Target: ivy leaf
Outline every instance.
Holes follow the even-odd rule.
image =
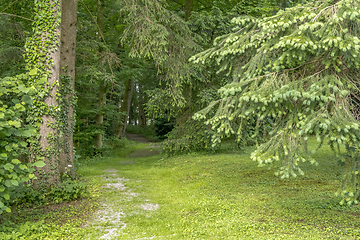
[[[20,121],[16,121],[12,124],[17,128],[20,128],[21,126],[21,122]]]
[[[0,118],[4,118],[5,114],[1,112],[0,114]]]
[[[46,77],[42,77],[38,82],[40,84],[44,84],[47,80],[47,78]]]
[[[1,153],[0,156],[3,158],[7,158],[7,154],[5,153]]]
[[[18,88],[18,90],[24,93],[28,93],[30,89],[25,87],[25,85],[19,85]]]
[[[11,182],[8,180],[5,181],[5,186],[9,188],[10,187],[12,186]]]
[[[5,191],[5,187],[2,185],[0,185],[0,192],[4,192]]]
[[[6,193],[6,194],[3,195],[3,197],[7,200],[11,199],[10,198],[10,195]]]
[[[11,211],[11,209],[7,207],[6,210],[9,214]]]
[[[10,152],[12,149],[13,148],[9,145],[6,145],[5,148],[6,151]]]
[[[38,70],[35,68],[36,69],[32,69],[29,73],[30,76],[32,76],[36,75]]]
[[[8,163],[4,165],[4,169],[7,170],[13,169],[14,167],[14,165],[10,163]]]
[[[13,164],[17,165],[21,163],[18,159],[13,159],[12,162]]]
[[[46,164],[42,161],[38,161],[34,163],[33,162],[33,166],[35,166],[41,168],[45,166]]]
[[[30,96],[26,95],[25,94],[22,98],[22,101],[28,104],[31,104],[32,102],[32,98]]]
[[[28,169],[27,168],[27,166],[22,164],[18,167],[22,170]]]
[[[18,186],[18,181],[16,180],[11,180],[12,185],[17,186]]]
[[[33,174],[29,174],[29,178],[32,179],[36,176]]]
[[[31,137],[33,133],[34,132],[30,130],[26,130],[22,132],[22,136],[25,137]]]

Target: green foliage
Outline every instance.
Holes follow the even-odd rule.
[[[34,1],[34,20],[32,24],[33,35],[26,40],[25,47],[25,56],[26,68],[29,72],[29,77],[27,84],[33,87],[37,90],[33,103],[33,107],[29,109],[26,117],[32,126],[36,128],[36,133],[29,142],[31,149],[30,161],[35,162],[42,159],[47,164],[45,168],[36,172],[38,180],[34,182],[50,186],[60,182],[59,155],[61,148],[60,139],[63,133],[61,129],[62,124],[61,119],[61,111],[64,111],[58,99],[62,97],[59,92],[60,78],[59,73],[60,54],[59,48],[60,40],[61,6],[59,1],[54,1],[47,0],[43,1]]]
[[[166,135],[173,130],[173,129],[175,125],[175,119],[168,116],[165,116],[161,118],[156,118],[154,121],[154,126],[156,135],[160,138],[159,139],[163,140],[167,138]]]
[[[200,50],[199,45],[195,42],[196,37],[182,18],[166,8],[167,4],[162,1],[156,1],[131,0],[124,1],[124,5],[120,11],[127,16],[125,20],[127,27],[122,37],[122,43],[129,43],[128,48],[130,57],[140,57],[153,60],[158,70],[159,79],[163,82],[164,88],[159,88],[153,96],[157,101],[149,106],[157,106],[154,110],[150,107],[148,111],[158,116],[168,111],[173,111],[172,108],[180,108],[185,106],[185,100],[182,94],[182,90],[183,84],[189,81],[194,72],[194,68],[189,64],[188,59],[193,53]],[[157,105],[160,100],[165,105],[161,107]],[[159,114],[158,110],[162,111]]]
[[[33,100],[32,96],[36,93],[36,89],[33,87],[27,87],[25,83],[29,76],[24,74],[13,77],[7,77],[0,80],[0,136],[1,140],[0,145],[0,214],[4,211],[10,211],[9,207],[4,205],[4,202],[10,200],[11,194],[8,189],[35,178],[34,172],[36,167],[41,167],[45,164],[41,161],[33,163],[27,163],[25,158],[29,152],[28,145],[28,139],[36,133],[35,129],[24,119],[24,115],[32,106]]]
[[[74,180],[67,178],[55,187],[51,188],[47,195],[48,200],[50,200],[56,203],[63,202],[68,202],[72,201],[88,196],[88,191],[87,187],[85,183]]]
[[[167,136],[168,138],[162,143],[163,153],[166,155],[170,156],[200,151],[215,151],[216,149],[211,147],[211,141],[212,131],[201,121],[190,120],[184,123],[182,127],[176,126]]]
[[[48,189],[46,188],[39,188],[35,189],[32,185],[28,184],[21,184],[18,186],[14,186],[9,189],[12,196],[11,200],[7,200],[7,204],[13,207],[32,207],[36,206],[47,205],[53,203],[71,202],[79,199],[84,198],[89,196],[89,191],[86,183],[80,181],[76,179],[72,179],[67,175],[63,175],[61,183]]]
[[[154,124],[150,124],[152,125],[148,125],[141,127],[137,125],[128,125],[125,132],[137,134],[144,136],[151,141],[156,141],[154,142],[160,141],[159,137],[157,136],[156,131]]]
[[[19,226],[16,226],[16,228],[8,227],[3,227],[3,228],[0,234],[1,239],[7,240],[24,239],[36,239],[43,238],[45,234],[46,235],[50,235],[51,236],[53,234],[46,234],[46,232],[57,232],[56,229],[57,227],[53,226],[51,227],[45,224],[43,220],[34,223],[30,222],[27,222]]]
[[[0,239],[16,240],[21,239],[34,239],[32,240],[41,239],[65,239],[69,238],[74,239],[83,239],[86,229],[81,226],[87,222],[89,215],[96,210],[97,203],[92,202],[83,202],[80,204],[68,204],[58,207],[54,206],[30,208],[24,209],[24,211],[16,211],[17,216],[10,217],[9,215],[5,216],[0,225]],[[5,221],[8,219],[12,219],[9,221]]]
[[[197,63],[216,62],[220,65],[219,72],[224,71],[233,76],[233,82],[219,89],[221,100],[212,103],[206,108],[195,115],[195,119],[205,119],[212,108],[218,106],[217,112],[206,121],[214,130],[212,141],[214,146],[220,143],[221,139],[235,133],[241,137],[250,118],[257,118],[257,128],[264,126],[269,118],[273,119],[274,123],[269,139],[252,153],[252,158],[262,166],[281,161],[281,166],[277,173],[283,178],[305,174],[298,165],[308,159],[312,164],[317,162],[307,153],[306,142],[309,135],[315,134],[321,144],[326,140],[338,156],[342,155],[340,145],[344,143],[346,151],[350,146],[359,146],[360,142],[359,123],[354,119],[348,99],[350,92],[357,88],[354,84],[358,79],[360,62],[358,56],[360,48],[360,43],[358,31],[359,23],[358,18],[360,3],[356,1],[343,0],[337,1],[313,2],[279,11],[275,16],[259,19],[248,17],[239,17],[232,20],[237,25],[236,32],[216,39],[215,47],[193,57],[192,61]],[[342,190],[354,197],[346,198],[349,204],[359,197],[348,187]],[[238,129],[233,128],[232,121],[240,121]],[[348,170],[354,174],[354,170]]]
[[[8,76],[15,76],[25,72],[25,62],[23,57],[24,49],[24,44],[27,36],[29,35],[31,27],[31,21],[29,21],[33,13],[31,10],[34,4],[33,1],[21,0],[15,1],[1,0],[0,3],[0,36],[1,34],[0,43],[0,78]]]
[[[238,15],[261,16],[268,16],[273,8],[272,4],[257,0],[253,1],[240,1],[236,4],[232,3],[227,4],[216,2],[208,9],[197,12],[193,12],[188,24],[189,28],[196,34],[198,43],[202,48],[207,49],[213,46],[214,39],[225,34],[229,34],[235,26],[230,20]],[[186,107],[179,109],[173,107],[170,111],[172,115],[177,116],[177,124],[180,125],[198,111],[215,100],[219,100],[220,96],[216,90],[230,82],[228,77],[225,73],[217,74],[217,65],[213,62],[208,62],[201,66],[192,66],[194,71],[188,88],[182,88],[183,94],[187,102]],[[177,139],[172,140],[166,148],[168,153],[171,153],[170,146],[174,146],[174,151],[178,154],[180,149],[186,149],[185,153],[189,151],[203,150],[204,146],[203,141],[192,141],[189,145],[189,139],[203,139],[208,133],[203,133],[196,131],[199,136],[194,136],[195,132],[184,130],[186,131],[179,131],[186,135],[181,136],[178,131],[176,134]],[[163,92],[154,92],[153,95],[157,97],[150,99],[147,105],[149,113],[155,111],[162,112],[158,108],[163,108],[172,101],[162,97]],[[252,131],[256,124],[256,118],[255,123],[249,124],[247,128],[248,132],[248,137],[243,136],[239,141],[239,145],[249,145],[255,142],[253,137],[256,131]],[[199,123],[195,121],[189,121],[186,125],[187,128],[194,129],[199,129]],[[256,139],[260,141],[262,135],[258,134]],[[180,142],[182,146],[192,146],[190,147],[176,147]],[[261,128],[261,133],[267,128]],[[200,146],[194,146],[197,142]],[[193,124],[198,126],[189,126]]]

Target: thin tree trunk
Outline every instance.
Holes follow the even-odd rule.
[[[77,14],[78,0],[62,0],[62,21],[61,26],[60,69],[62,91],[64,94],[64,100],[62,110],[65,116],[64,117],[63,135],[60,140],[62,145],[62,150],[60,153],[60,164],[59,168],[60,174],[64,173],[67,167],[73,176],[75,175],[73,151],[74,114],[74,110],[75,98],[74,94],[75,80],[75,69],[76,47],[77,19]]]
[[[139,83],[139,115],[138,121],[139,123],[137,124],[141,127],[145,126],[146,124],[146,117],[144,109],[144,97],[142,89],[142,87]]]
[[[185,21],[188,21],[191,15],[192,10],[194,2],[194,0],[186,0],[185,5]]]
[[[103,114],[101,110],[106,103],[106,86],[104,82],[100,81],[98,100],[97,109],[98,107],[98,112],[95,118],[96,124],[98,127],[102,129],[103,121]],[[101,42],[103,41],[104,25],[103,4],[103,0],[97,0],[97,17],[98,37],[98,41]],[[95,145],[98,149],[102,148],[103,143],[103,135],[102,133],[98,133],[95,139]],[[103,51],[103,49],[100,45],[99,50],[99,54],[100,56]]]
[[[183,112],[182,115],[177,118],[176,121],[180,129],[182,129],[185,122],[190,119],[193,113],[191,107],[192,103],[193,91],[193,86],[189,83],[185,83],[183,89],[182,88],[183,95],[186,100],[186,105],[182,112]],[[194,0],[186,0],[185,5],[185,21],[188,21],[191,15],[192,10],[193,6]]]
[[[106,103],[106,86],[104,85],[100,85],[99,90],[98,101],[97,108],[99,112],[97,114],[95,120],[98,127],[102,129],[103,119],[103,114],[101,110]],[[95,140],[95,145],[98,149],[102,148],[103,142],[103,135],[102,133],[98,133]]]
[[[121,107],[120,112],[123,113],[120,118],[120,121],[119,121],[117,133],[119,138],[123,138],[125,134],[125,132],[127,125],[128,117],[130,109],[131,102],[134,86],[134,80],[130,80],[130,79],[126,81],[124,97],[123,96],[123,101]]]

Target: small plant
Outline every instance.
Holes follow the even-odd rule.
[[[85,183],[74,180],[68,178],[65,180],[60,184],[55,187],[51,188],[49,192],[47,194],[47,198],[53,202],[57,203],[62,202],[68,202],[76,200],[83,197],[87,196],[88,192],[88,191],[87,187]]]
[[[76,200],[82,198],[87,197],[89,192],[86,183],[82,182],[77,179],[73,179],[66,173],[62,175],[62,182],[56,186],[54,186],[48,189],[39,187],[40,188],[36,189],[32,186],[26,183],[20,185],[11,189],[10,189],[12,197],[6,204],[13,206],[25,206],[27,207],[35,205],[43,205],[47,203],[53,203],[68,202]]]

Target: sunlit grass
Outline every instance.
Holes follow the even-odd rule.
[[[195,154],[167,158],[160,155],[138,158],[127,157],[132,152],[141,150],[141,154],[131,154],[131,156],[141,156],[148,151],[155,151],[160,148],[155,145],[151,146],[144,144],[131,144],[125,149],[118,149],[111,156],[82,162],[78,173],[91,184],[91,199],[44,208],[24,210],[17,213],[11,220],[19,225],[19,230],[12,233],[12,239],[98,239],[106,233],[106,228],[114,227],[112,222],[98,222],[94,214],[98,206],[97,202],[112,203],[113,210],[125,213],[120,219],[127,227],[116,226],[118,231],[111,239],[131,240],[138,239],[288,239],[360,239],[359,221],[360,211],[359,207],[338,205],[339,201],[334,195],[338,188],[343,170],[341,164],[326,145],[313,155],[320,165],[316,166],[306,162],[302,165],[305,175],[294,179],[282,180],[275,176],[276,164],[272,169],[260,168],[250,158],[251,148],[240,151],[230,145],[223,147],[222,153],[213,155]],[[126,189],[136,194],[130,198],[123,191],[100,187],[113,181],[105,170],[116,170],[117,177],[124,178]],[[140,209],[143,204],[158,204],[159,208],[152,210]],[[313,138],[309,149],[315,149],[317,143]],[[229,153],[225,153],[224,149],[229,149]],[[36,223],[40,219],[44,220]]]
[[[125,185],[141,195],[130,201],[121,201],[121,206],[128,215],[123,219],[127,226],[116,239],[134,239],[148,237],[155,239],[356,239],[360,237],[359,224],[360,209],[354,207],[340,206],[334,194],[338,187],[342,169],[337,159],[333,158],[329,148],[325,147],[314,154],[320,166],[315,166],[308,163],[303,164],[305,176],[288,180],[281,180],[274,176],[274,169],[260,168],[249,157],[250,151],[236,154],[198,155],[194,154],[180,157],[164,158],[157,156],[146,158],[136,158],[134,164],[121,164],[123,157],[110,158],[105,162],[94,164],[81,171],[86,176],[94,176],[106,167],[117,169],[119,176],[131,179]],[[161,205],[157,211],[135,211],[137,205],[146,200]],[[112,198],[120,197],[113,193]]]

